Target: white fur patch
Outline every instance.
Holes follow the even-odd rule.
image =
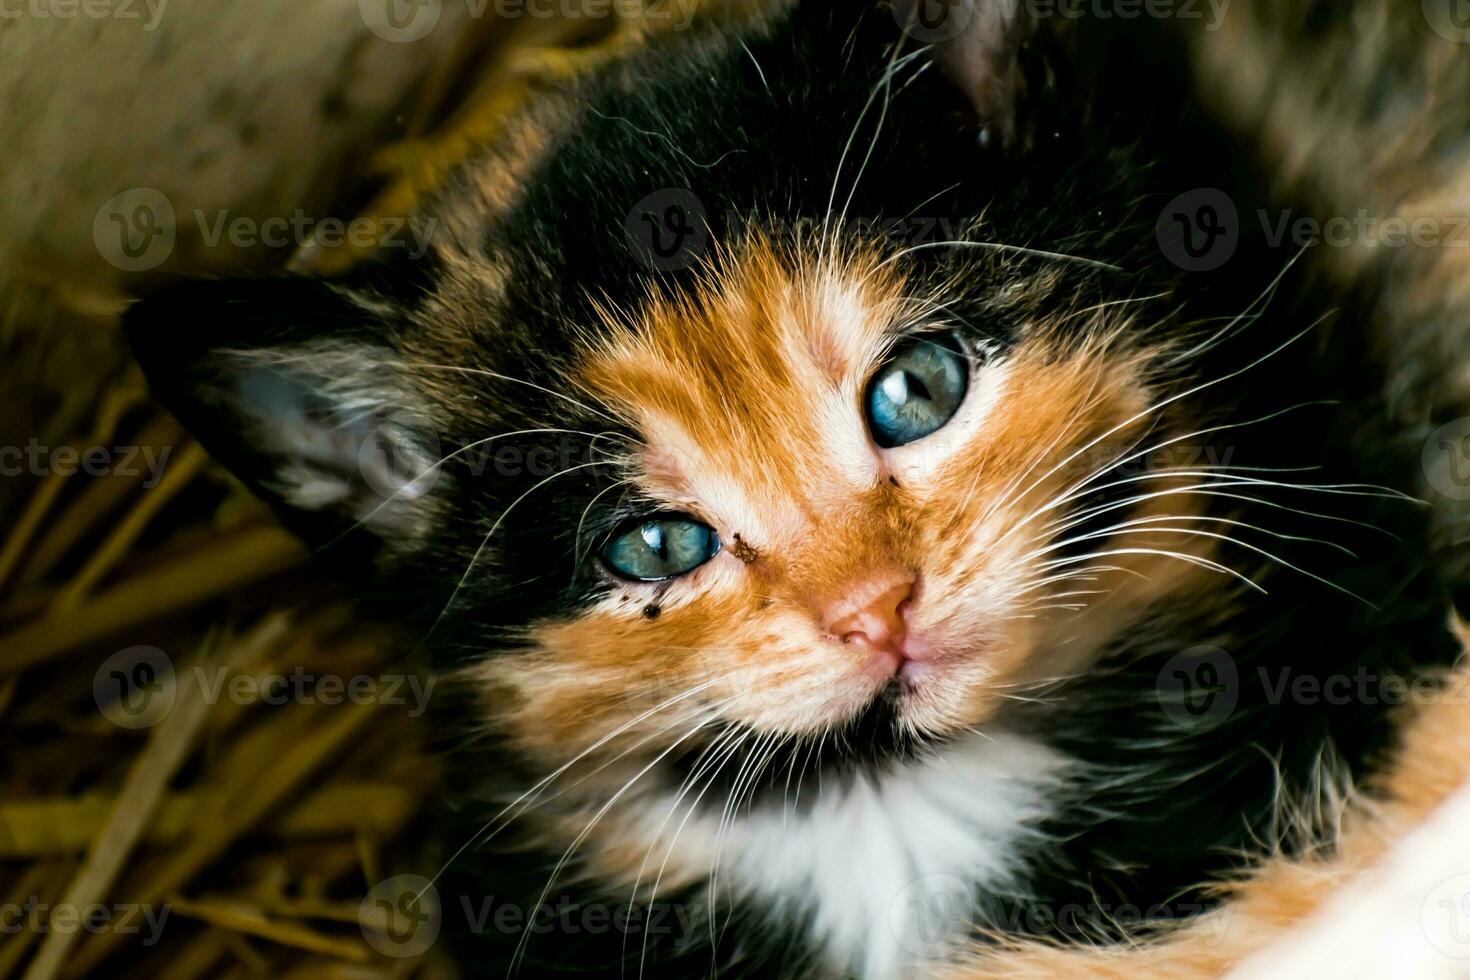
[[[781,916],[808,916],[833,970],[874,980],[903,976],[922,961],[945,958],[967,939],[976,890],[1013,888],[1022,858],[1021,845],[1035,837],[1037,823],[1053,811],[1067,758],[1032,739],[1005,734],[967,737],[933,758],[841,789],[828,785],[819,799],[798,813],[775,802],[737,820],[719,851],[718,889],[734,889],[746,899]],[[709,848],[716,834],[715,817],[699,816],[684,834],[686,845]],[[807,799],[819,789],[809,779],[802,792]]]

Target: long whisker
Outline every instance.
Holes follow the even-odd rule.
[[[1340,585],[1290,562],[1271,552],[1238,538],[1198,529],[1154,526],[1132,528],[1133,533],[1143,533],[1172,534],[1207,538],[1230,543],[1260,555],[1284,567],[1288,568],[1357,600],[1374,609],[1378,608],[1375,604]],[[1119,528],[1115,528],[1076,537],[1069,542],[1060,542],[1042,552],[1054,550],[1063,545],[1113,536]]]
[[[1229,339],[1237,326],[1247,319],[1257,306],[1261,306],[1260,312],[1250,319],[1246,326],[1260,319],[1269,307],[1280,284],[1305,253],[1303,248],[1297,255],[1290,259],[1281,271],[1258,297],[1237,316],[1228,322],[1225,327],[1193,348],[1176,355],[1166,363],[1173,366],[1198,356]]]
[[[583,759],[612,741],[633,727],[665,709],[699,694],[718,682],[721,678],[714,678],[668,699],[619,726],[525,791],[486,822],[479,831],[454,852],[430,881],[431,885],[438,881],[448,868],[470,848],[488,840],[515,819],[515,815],[488,837],[482,836],[515,807],[545,788]]]
[[[512,511],[536,491],[557,479],[575,472],[606,465],[599,461],[572,466],[553,474],[537,483],[520,496],[505,509],[486,534],[445,605],[424,637],[420,642],[420,646],[432,635],[441,623],[460,595],[491,540]]]
[[[954,241],[923,243],[903,249],[886,259],[876,267],[875,272],[911,254],[921,251],[938,248],[972,248],[1073,264],[1118,274],[1124,271],[1121,267],[1103,261],[1057,252],[1000,243],[954,240]]]
[[[1190,484],[1132,496],[1124,500],[1105,503],[1071,512],[1045,525],[1042,531],[1049,532],[1073,519],[1087,520],[1108,512],[1129,508],[1151,500],[1175,496],[1203,496],[1234,500],[1302,516],[1361,527],[1397,538],[1392,532],[1367,522],[1303,509],[1255,496],[1224,492],[1228,489],[1256,486],[1252,481],[1223,478],[1211,483]],[[1097,490],[1097,492],[1125,485],[1124,481]],[[1311,490],[1305,485],[1294,489]]]
[[[594,434],[579,430],[546,428],[501,433],[476,441],[450,453],[426,468],[403,487],[396,491],[375,508],[336,538],[334,542],[347,534],[371,521],[378,513],[398,499],[426,477],[435,472],[448,463],[464,455],[475,451],[502,439],[536,435],[578,435],[594,440],[606,436],[621,436],[615,433]]]
[[[1207,515],[1152,515],[1115,525],[1107,531],[1114,533],[1128,530],[1145,525],[1189,521],[1217,524],[1257,531],[1279,540],[1318,544],[1331,548],[1357,560],[1359,556],[1347,547],[1338,543],[1310,537],[1287,534],[1229,518]],[[1082,540],[1088,540],[1090,536],[1080,536],[1059,541],[1031,553],[1027,558],[1064,548]],[[1065,523],[1058,531],[1064,531],[1089,522],[1090,518],[1081,518],[1075,521]],[[1098,532],[1098,536],[1104,536],[1104,532]]]
[[[1161,412],[1169,406],[1245,374],[1306,336],[1323,321],[1326,317],[1315,322],[1263,356],[1239,369],[1171,396],[1137,413],[1081,446],[1035,480],[1015,498],[1022,499],[1045,480],[1089,450],[1138,421]]]
[[[416,362],[398,361],[386,363],[402,368],[461,373],[526,386],[567,402],[586,412],[600,416],[615,423],[621,423],[621,419],[562,392],[526,380],[484,369],[453,365],[441,365]]]
[[[638,900],[638,892],[646,867],[667,825],[677,811],[680,803],[701,776],[713,766],[709,779],[693,800],[670,841],[649,892],[646,905],[651,908],[655,905],[659,889],[666,869],[684,829],[697,810],[704,796],[713,786],[719,771],[732,755],[737,729],[732,726],[715,738],[701,755],[698,765],[682,783],[667,815],[654,835],[641,865],[631,893],[628,909],[630,917]],[[639,980],[645,975],[648,946],[648,931],[645,930],[639,957]],[[623,945],[625,963],[627,937],[625,933]]]
[[[833,242],[847,213],[845,206],[841,220],[834,226],[830,223],[837,192],[848,157],[865,120],[882,92],[891,90],[893,73],[923,53],[923,48],[900,58],[900,46],[896,46],[881,78],[874,86],[858,116],[838,161],[824,219],[828,226],[828,234],[824,238],[820,258],[824,263],[827,257],[827,242]],[[854,194],[881,134],[888,109],[888,102],[885,98],[873,141],[852,186]],[[847,202],[849,206],[853,197],[851,193]]]
[[[1267,590],[1240,572],[1217,562],[1197,556],[1155,548],[1130,547],[1096,551],[1086,555],[1056,559],[1042,564],[1042,569],[1059,568],[1074,563],[1102,558],[1135,555],[1149,555],[1172,558],[1212,571],[1233,577],[1251,589],[1262,594],[1267,594]]]
[[[617,803],[628,792],[646,775],[658,766],[681,745],[718,719],[713,715],[698,723],[645,766],[608,799],[563,853],[550,875],[539,897],[531,908],[538,909],[544,904],[558,876],[576,850],[601,820]],[[531,933],[531,924],[528,923],[509,962],[512,974],[523,953]]]

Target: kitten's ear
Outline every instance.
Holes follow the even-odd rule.
[[[1037,20],[1025,0],[891,0],[892,10],[903,33],[919,42],[933,46],[938,63],[974,106],[986,130],[1005,144],[1016,139],[1021,100],[1024,94],[1026,73],[1022,53],[1037,30]]]
[[[257,492],[302,519],[291,522],[310,536],[329,536],[357,524],[397,547],[412,548],[432,527],[442,475],[435,466],[441,457],[429,406],[396,365],[391,307],[373,305],[342,285],[303,277],[258,280],[189,282],[172,286],[133,305],[124,316],[124,329],[156,393],[206,448]]]

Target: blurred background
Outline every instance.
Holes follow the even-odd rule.
[[[694,0],[4,0],[0,8],[0,604],[0,977],[396,977],[445,975],[432,944],[414,939],[414,915],[371,897],[400,870],[438,867],[422,827],[438,774],[423,728],[431,684],[394,641],[363,629],[332,584],[315,578],[298,544],[153,403],[116,330],[126,300],[178,275],[342,268],[375,247],[421,247],[424,231],[411,221],[416,202],[474,143],[491,138],[516,106],[655,30],[688,27]]]

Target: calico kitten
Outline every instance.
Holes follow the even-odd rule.
[[[1206,884],[1277,841],[1282,802],[1311,798],[1337,765],[1356,772],[1385,744],[1384,705],[1283,694],[1294,677],[1410,674],[1454,656],[1443,627],[1444,591],[1425,558],[1425,512],[1407,498],[1417,460],[1393,449],[1381,372],[1363,359],[1355,299],[1326,292],[1311,258],[1242,221],[1215,236],[1222,200],[1242,214],[1283,206],[1192,95],[1178,24],[1039,18],[1012,0],[950,4],[962,31],[910,7],[799,1],[768,17],[665,39],[529,114],[509,138],[460,171],[429,210],[439,235],[421,262],[391,254],[342,278],[182,283],[134,306],[126,324],[154,386],[213,452],[354,571],[371,598],[473,693],[459,771],[471,823],[441,894],[456,922],[464,895],[543,914],[531,929],[485,927],[463,953],[485,973],[892,977],[994,931],[1092,943],[1136,933],[1204,908]]]

